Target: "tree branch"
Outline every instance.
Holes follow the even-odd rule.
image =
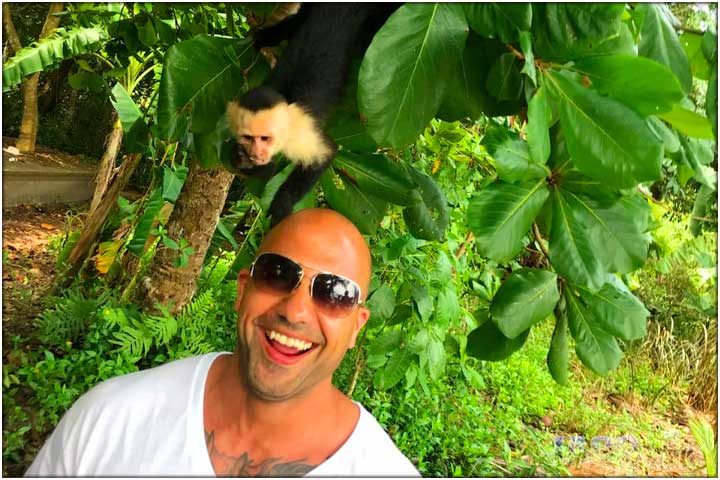
[[[543,242],[543,240],[538,227],[536,223],[533,223],[533,233],[536,240],[539,246],[545,257],[549,260],[549,253],[546,248]]]
[[[5,2],[3,5],[3,22],[8,36],[8,40],[10,44],[12,50],[12,54],[16,53],[23,48],[18,34],[16,30],[12,19],[10,7],[10,3]],[[7,59],[3,59],[4,62]]]

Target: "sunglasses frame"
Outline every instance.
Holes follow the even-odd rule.
[[[318,270],[307,267],[299,262],[284,255],[273,252],[263,252],[257,256],[251,265],[250,272],[250,277],[254,280],[253,276],[256,263],[263,255],[271,254],[281,257],[298,266],[300,273],[297,282],[287,294],[288,294],[297,289],[305,276],[305,269],[313,270],[316,272],[310,279],[310,295],[314,302],[315,300],[313,293],[314,281],[319,274],[328,275],[339,278],[354,285],[358,292],[358,300],[348,312],[348,313],[355,309],[358,306],[364,306],[364,300],[362,300],[362,290],[358,283],[348,277],[331,272]]]

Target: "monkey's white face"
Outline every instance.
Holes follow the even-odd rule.
[[[231,127],[237,138],[238,142],[254,165],[265,165],[269,163],[274,155],[286,146],[289,124],[289,117],[286,103],[281,103],[269,109],[253,112],[246,109],[233,102],[228,105],[228,113]]]

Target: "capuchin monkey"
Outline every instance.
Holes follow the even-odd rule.
[[[238,144],[232,155],[232,170],[236,173],[268,179],[275,171],[273,157],[279,153],[297,166],[277,192],[269,208],[273,226],[293,211],[294,205],[314,186],[337,152],[337,145],[321,130],[329,110],[341,100],[353,59],[364,54],[374,35],[400,4],[346,3],[303,3],[298,12],[273,26],[259,31],[255,37],[255,47],[269,46],[288,40],[287,48],[263,84],[228,104],[227,112],[230,129]]]

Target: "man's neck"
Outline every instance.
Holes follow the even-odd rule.
[[[355,426],[359,412],[350,400],[329,383],[316,385],[312,390],[282,402],[274,402],[262,399],[252,394],[244,384],[236,355],[219,356],[212,366],[208,376],[205,391],[204,421],[208,450],[216,472],[242,476],[268,474],[275,476],[294,476],[306,473],[329,457],[346,441]]]

